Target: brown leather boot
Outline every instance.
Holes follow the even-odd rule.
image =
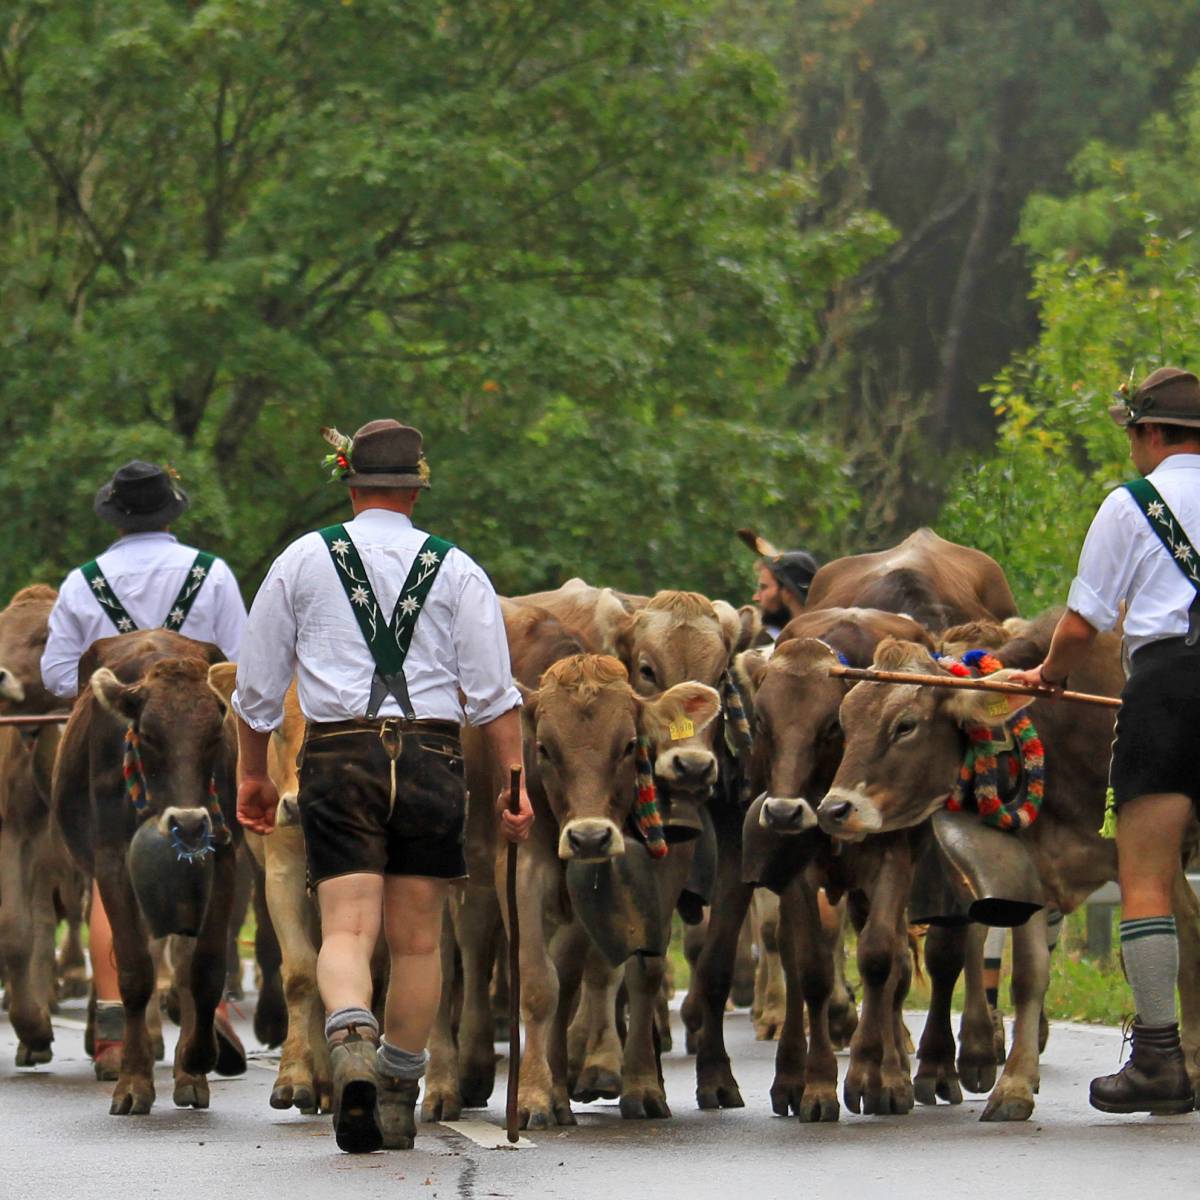
[[[340,1149],[349,1153],[369,1153],[381,1149],[383,1144],[378,1103],[378,1083],[375,1069],[378,1035],[371,1027],[351,1026],[333,1034],[328,1040],[333,1076],[333,1120],[336,1142]]]
[[[1132,1026],[1132,1048],[1129,1060],[1118,1073],[1093,1080],[1090,1089],[1090,1104],[1098,1110],[1111,1113],[1134,1113],[1143,1112],[1159,1115],[1185,1114],[1194,1110],[1194,1093],[1187,1074],[1177,1022],[1154,1026],[1144,1025],[1135,1017]]]
[[[415,1111],[420,1085],[420,1080],[403,1080],[379,1073],[379,1109],[384,1149],[395,1150],[413,1149],[415,1135]]]

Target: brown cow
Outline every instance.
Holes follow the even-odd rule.
[[[51,1061],[50,1008],[56,998],[55,934],[63,899],[77,900],[83,885],[58,831],[50,819],[50,777],[60,738],[60,726],[0,728],[0,965],[7,985],[11,1021],[18,1037],[17,1066],[28,1066]],[[51,712],[57,702],[41,685],[40,660],[56,591],[37,584],[19,591],[0,615],[0,712],[7,716]],[[82,977],[82,961],[74,965],[77,977]]]
[[[225,708],[206,680],[209,666],[221,658],[218,648],[160,629],[98,640],[80,663],[81,692],[64,733],[53,781],[53,809],[78,866],[95,877],[112,927],[125,1020],[122,1060],[110,1110],[113,1115],[148,1114],[155,1098],[152,1051],[145,1012],[156,985],[148,935],[127,867],[127,849],[139,823],[126,792],[122,768],[126,730],[138,732],[147,793],[148,821],[198,837],[213,825],[206,803],[213,785],[233,840],[215,847],[212,890],[197,938],[176,966],[176,985],[181,1002],[182,1028],[174,1063],[174,1102],[180,1107],[208,1107],[207,1073],[217,1065],[218,1048],[213,1019],[226,977],[226,935],[233,895],[236,846],[241,836],[235,815],[235,745],[224,720]]]
[[[861,684],[850,690],[840,710],[847,746],[836,777],[817,811],[822,828],[838,839],[867,846],[896,838],[944,805],[962,762],[965,744],[964,726],[994,721],[986,692],[941,690],[910,685],[888,686]],[[1046,796],[1037,822],[1018,834],[1038,870],[1048,902],[1069,914],[1103,883],[1116,877],[1115,843],[1099,838],[1113,723],[1111,710],[1038,700],[1029,707],[1045,749]],[[1043,911],[1015,930],[1013,982],[1016,1017],[1012,1052],[983,1112],[984,1120],[1019,1120],[1031,1115],[1038,1083],[1038,1024],[1049,973]],[[1081,691],[1116,696],[1123,682],[1117,637],[1102,634],[1071,682]],[[1049,612],[995,653],[1007,667],[1026,667],[1044,659],[1057,614]],[[939,671],[924,648],[900,642],[882,642],[875,663],[890,670]],[[1176,890],[1182,961],[1200,958],[1195,902],[1185,884]],[[1197,1012],[1194,973],[1181,973],[1186,1027],[1194,1037]],[[1196,1071],[1194,1054],[1188,1055],[1191,1071]]]
[[[528,733],[526,762],[530,791],[538,816],[531,839],[518,850],[518,901],[520,906],[522,997],[527,1039],[522,1068],[519,1102],[522,1125],[533,1129],[574,1122],[566,1089],[566,1023],[584,960],[588,935],[564,906],[564,863],[574,860],[611,864],[627,851],[635,789],[635,753],[640,732],[656,744],[670,742],[670,726],[687,718],[699,732],[720,713],[719,694],[700,683],[679,683],[651,701],[634,693],[622,663],[607,656],[579,655],[556,662],[543,677],[538,691],[527,695],[523,715]],[[636,955],[627,963],[626,980],[630,995],[630,1021],[622,1067],[621,1112],[626,1117],[669,1117],[652,1036],[654,1002],[662,984],[662,956]],[[690,843],[682,843],[649,866],[658,885],[659,913],[640,912],[647,926],[664,935],[675,899],[690,867]],[[496,857],[497,888],[503,888],[505,854]]]

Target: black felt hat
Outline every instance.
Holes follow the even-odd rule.
[[[813,578],[818,569],[818,563],[812,555],[805,551],[799,550],[785,552],[763,559],[762,563],[781,586],[796,594],[801,600],[805,600]]]
[[[120,467],[108,482],[101,487],[95,497],[94,508],[95,513],[124,532],[141,532],[162,529],[188,509],[189,500],[163,467],[135,459]]]

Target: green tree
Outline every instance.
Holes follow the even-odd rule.
[[[781,100],[776,74],[762,57],[711,35],[695,5],[675,0],[403,0],[118,0],[105,4],[8,4],[0,46],[0,312],[1,511],[11,548],[0,560],[0,590],[58,575],[102,545],[103,529],[88,516],[94,486],[130,456],[172,460],[197,502],[180,532],[223,551],[252,586],[284,540],[342,510],[342,489],[322,482],[316,427],[392,413],[424,428],[435,475],[426,520],[480,557],[505,591],[542,586],[573,572],[632,587],[672,582],[735,594],[746,573],[728,529],[773,508],[780,534],[802,527],[831,542],[856,500],[840,463],[823,439],[779,418],[788,369],[816,342],[829,292],[887,246],[888,225],[860,208],[823,219],[811,177],[755,159],[748,134],[770,121]]]

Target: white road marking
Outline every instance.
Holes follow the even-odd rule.
[[[508,1142],[505,1129],[484,1120],[440,1121],[442,1126],[467,1138],[479,1146],[485,1148],[522,1149],[535,1148],[535,1143],[522,1135],[514,1145]]]
[[[52,1026],[67,1029],[81,1031],[86,1031],[87,1026],[85,1021],[72,1018],[55,1015],[51,1020]]]

